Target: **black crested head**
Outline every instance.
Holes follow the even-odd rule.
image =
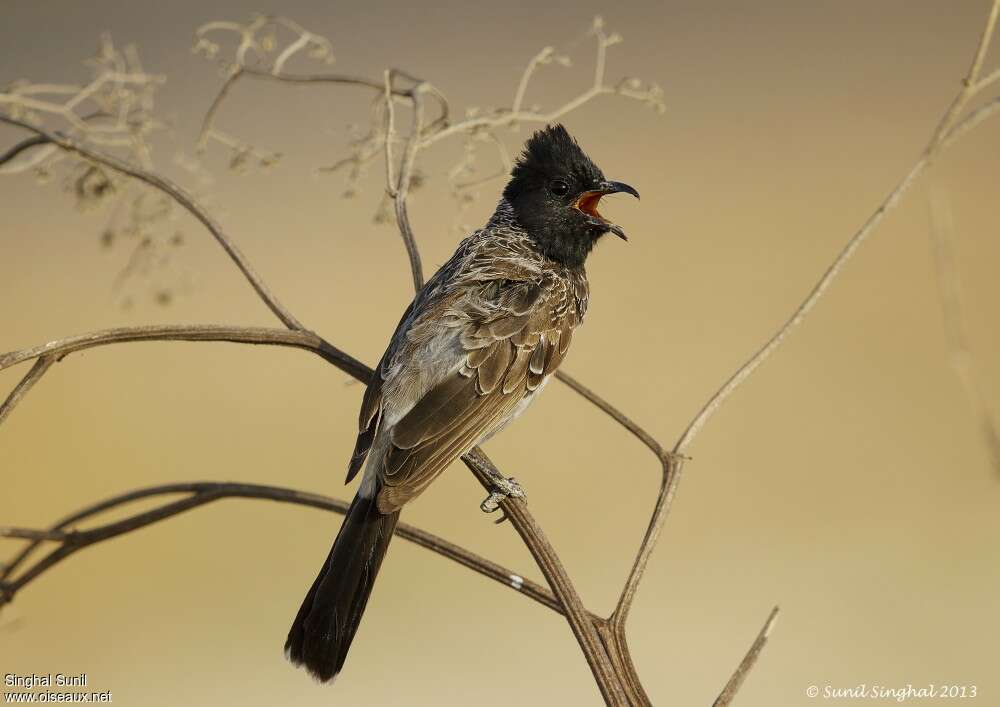
[[[638,197],[638,192],[626,184],[606,180],[602,172],[583,151],[575,140],[560,123],[536,132],[527,142],[524,151],[511,171],[511,178],[504,191],[504,197],[512,205],[517,219],[541,252],[569,267],[581,266],[599,238],[610,231],[625,240],[624,230],[605,219],[596,210],[602,196],[613,193],[626,192]]]

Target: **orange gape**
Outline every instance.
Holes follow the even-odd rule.
[[[601,191],[590,191],[585,193],[575,202],[575,207],[584,213],[597,218],[603,218],[596,209],[602,197],[606,194]]]

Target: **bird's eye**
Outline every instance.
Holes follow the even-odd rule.
[[[555,180],[550,185],[550,190],[555,196],[563,197],[567,195],[570,189],[568,184],[562,180]]]

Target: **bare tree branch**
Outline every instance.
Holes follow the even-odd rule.
[[[363,382],[367,382],[373,370],[349,355],[341,351],[314,333],[308,331],[220,325],[153,325],[147,326],[118,328],[98,331],[52,341],[39,346],[0,354],[0,370],[25,361],[41,357],[49,357],[59,360],[68,354],[97,346],[135,341],[210,341],[285,346],[308,350],[321,356],[341,370]]]
[[[215,126],[219,110],[237,83],[244,78],[282,83],[305,85],[314,84],[344,85],[381,90],[383,86],[378,82],[364,77],[341,74],[299,74],[277,73],[248,66],[234,66],[217,93],[209,109],[203,119],[196,146],[201,150],[205,149],[209,140],[218,135]],[[409,97],[409,91],[395,88],[392,93],[398,97]]]
[[[556,377],[620,424],[644,444],[657,458],[661,466],[661,486],[649,524],[608,625],[614,641],[618,644],[623,663],[633,673],[634,667],[627,658],[627,643],[625,639],[625,626],[630,608],[661,529],[673,501],[685,457],[666,450],[648,433],[617,408],[564,371],[558,371]]]
[[[988,53],[997,21],[1000,14],[1000,2],[993,0],[983,30],[968,71],[962,82],[962,88],[956,96],[941,120],[927,148],[928,153],[933,151],[942,143],[970,99],[977,93],[989,85],[995,77],[989,75],[985,81],[980,82],[980,75],[985,58]]]
[[[427,147],[439,141],[461,133],[516,125],[520,123],[552,123],[601,95],[619,95],[645,103],[661,113],[665,111],[662,89],[655,84],[646,87],[639,79],[627,77],[612,85],[606,81],[606,60],[607,48],[622,41],[619,35],[606,33],[603,19],[596,16],[590,30],[596,41],[596,52],[594,81],[590,87],[558,107],[546,112],[521,109],[527,86],[538,65],[546,62],[555,56],[554,50],[548,47],[530,61],[520,81],[510,109],[499,109],[490,115],[481,116],[475,115],[463,121],[452,124],[446,128],[428,135],[420,147]]]
[[[349,507],[348,502],[320,495],[279,487],[253,484],[213,482],[192,482],[170,484],[139,489],[113,497],[78,511],[54,524],[47,530],[0,527],[0,537],[32,540],[11,562],[5,564],[0,572],[0,605],[11,601],[16,593],[47,570],[81,549],[114,538],[214,501],[231,498],[262,499],[323,509],[343,515]],[[528,597],[561,614],[562,608],[551,592],[538,584],[506,568],[435,535],[405,523],[400,523],[395,530],[397,535],[450,559]],[[79,522],[138,500],[179,494],[190,494],[188,498],[135,514],[119,521],[82,530],[74,529]],[[57,542],[61,546],[34,565],[22,569],[27,561],[46,542]]]
[[[779,607],[775,606],[770,613],[763,626],[747,653],[714,703],[712,707],[728,707],[732,702],[736,694],[742,685],[749,672],[755,665],[767,641],[779,612]]]
[[[49,144],[49,140],[43,136],[38,135],[28,138],[13,146],[5,152],[0,155],[0,166],[9,162],[25,151],[33,147]]]
[[[660,444],[646,431],[633,421],[621,411],[568,373],[562,370],[555,372],[555,377],[616,421],[637,438],[658,457],[663,457],[666,453]]]
[[[53,356],[41,356],[8,396],[0,408],[0,425],[7,418],[14,408],[35,384],[47,371],[56,360]]]
[[[412,107],[412,124],[401,161],[398,178],[391,194],[394,204],[398,228],[404,243],[410,264],[413,283],[415,292],[419,292],[424,282],[421,260],[409,218],[406,202],[413,178],[416,155],[419,148],[424,119],[424,94],[428,89],[423,81],[416,84],[411,91]],[[395,135],[387,132],[385,140],[385,149],[387,153],[387,167],[391,158],[391,145]],[[391,98],[386,105],[391,104]]]
[[[528,548],[556,596],[564,608],[564,613],[582,649],[607,705],[626,705],[630,704],[590,615],[583,603],[560,560],[540,527],[528,511],[526,502],[521,498],[508,497],[501,503],[501,507]],[[487,490],[493,489],[489,476],[501,473],[478,447],[463,457],[463,461]]]
[[[1000,11],[1000,0],[994,0],[981,39],[974,56],[973,62],[958,94],[944,115],[935,133],[924,149],[919,159],[862,226],[850,239],[807,296],[777,332],[726,381],[706,403],[690,423],[675,445],[673,451],[682,455],[703,425],[719,407],[781,343],[789,331],[804,319],[861,244],[878,226],[885,215],[896,206],[903,195],[940,152],[998,110],[1000,106],[995,99],[959,120],[959,116],[971,98],[985,87],[978,78]]]

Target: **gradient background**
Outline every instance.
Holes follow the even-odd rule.
[[[711,704],[775,602],[784,609],[770,644],[737,701],[743,705],[806,705],[806,686],[978,684],[980,705],[998,704],[1000,486],[947,356],[928,237],[927,186],[937,182],[952,193],[970,336],[992,405],[1000,398],[996,194],[1000,125],[994,120],[958,144],[885,221],[805,324],[704,429],[632,615],[629,635],[640,674],[656,704]],[[565,367],[670,444],[712,390],[789,314],[849,236],[913,163],[960,84],[988,9],[980,2],[582,2],[511,3],[283,2],[280,11],[333,40],[339,70],[378,76],[390,64],[429,78],[451,98],[454,108],[508,104],[524,64],[541,46],[578,40],[597,11],[627,42],[611,50],[608,76],[639,75],[665,87],[666,115],[614,97],[599,99],[565,120],[607,174],[639,187],[643,201],[616,200],[606,208],[633,236],[628,245],[608,240],[591,260],[592,308]],[[333,689],[315,685],[280,657],[285,631],[341,520],[332,514],[256,501],[226,501],[86,551],[46,574],[0,613],[0,672],[88,672],[93,690],[112,690],[116,704],[502,705],[510,703],[598,704],[599,696],[563,618],[405,541],[394,543],[344,675]],[[97,498],[158,482],[207,479],[270,483],[347,496],[341,485],[362,388],[304,352],[222,344],[147,343],[75,354],[52,370],[0,430],[0,523],[37,527]],[[231,175],[222,149],[209,151],[212,208],[284,302],[307,324],[364,361],[374,363],[410,294],[408,267],[394,226],[371,223],[383,184],[378,162],[355,200],[341,200],[342,180],[312,171],[344,154],[345,125],[365,120],[369,94],[359,90],[245,84],[220,116],[220,126],[286,156],[274,170]],[[169,308],[150,301],[155,278],[133,282],[137,304],[127,311],[113,285],[129,250],[100,248],[101,212],[78,213],[60,187],[20,177],[0,181],[0,350],[12,350],[87,330],[152,322],[276,325],[215,243],[186,216],[176,224],[189,236],[173,267],[189,284]],[[610,611],[659,485],[655,460],[610,421],[556,383],[524,420],[487,446],[495,461],[526,484],[532,507],[593,610]],[[156,153],[162,170],[191,184],[171,162],[178,149],[190,153],[198,124],[220,82],[217,70],[188,50],[197,24],[279,8],[233,2],[8,2],[0,30],[0,80],[81,81],[101,31],[140,46],[148,70],[169,76],[157,104],[176,129]],[[403,517],[536,578],[532,562],[509,526],[494,527],[477,509],[482,489],[457,466]],[[461,152],[454,141],[423,155],[431,181],[413,200],[411,214],[429,274],[459,240],[442,174]],[[592,51],[583,41],[576,46],[577,69],[544,69],[529,98],[550,107],[588,84]],[[465,219],[480,224],[492,210],[501,181],[486,186]],[[26,372],[23,365],[0,375],[5,392]],[[511,153],[529,133],[503,133]]]

